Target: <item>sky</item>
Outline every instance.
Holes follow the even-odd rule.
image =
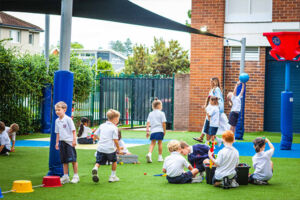
[[[72,34],[71,38],[72,42],[78,42],[84,45],[84,49],[96,49],[100,46],[105,49],[109,48],[109,42],[119,40],[124,41],[129,37],[134,44],[144,44],[149,47],[153,44],[153,37],[161,37],[167,41],[173,39],[178,41],[186,51],[190,49],[190,34],[181,32],[133,25],[119,23],[100,20],[94,20],[90,19],[73,17],[72,22]],[[178,22],[184,24],[187,19],[188,19],[187,12],[191,7],[191,0],[131,0],[140,6],[153,12]],[[7,13],[45,29],[45,15],[39,14],[8,12]],[[57,45],[60,38],[60,16],[51,15],[50,20],[50,45]],[[44,46],[44,32],[42,32],[40,36],[40,46]]]

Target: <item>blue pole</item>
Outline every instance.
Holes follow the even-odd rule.
[[[285,78],[285,91],[281,93],[281,131],[282,135],[280,147],[281,150],[291,150],[292,143],[293,137],[293,127],[292,123],[293,119],[293,92],[289,91],[290,89],[290,63],[288,62],[286,63]]]

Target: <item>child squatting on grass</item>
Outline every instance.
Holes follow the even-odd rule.
[[[7,132],[5,129],[5,125],[4,122],[0,121],[0,155],[4,155],[8,156],[10,151],[11,151],[11,142]]]
[[[151,158],[153,150],[157,140],[158,146],[158,153],[159,151],[158,161],[161,162],[163,161],[162,153],[163,149],[162,145],[162,141],[166,133],[166,120],[165,113],[161,111],[162,109],[162,102],[156,98],[155,99],[152,104],[152,107],[153,111],[149,113],[149,115],[147,121],[146,134],[146,138],[149,138],[149,126],[151,131],[151,135],[150,137],[151,143],[149,147],[149,151],[146,157],[148,163],[152,163],[152,158]]]
[[[228,130],[223,133],[222,136],[224,147],[219,151],[217,159],[215,159],[212,155],[212,151],[208,153],[209,157],[216,166],[215,174],[212,181],[214,185],[214,186],[218,186],[229,187],[235,188],[239,186],[235,179],[236,175],[236,170],[234,169],[238,166],[239,162],[239,153],[232,145],[234,142],[234,135],[232,131]]]
[[[15,123],[14,123],[9,126],[11,127],[5,127],[5,131],[6,131],[9,137],[12,142],[11,152],[14,152],[15,150],[15,148],[16,134],[19,130],[19,125]]]
[[[170,155],[166,157],[164,162],[162,171],[167,174],[167,179],[169,183],[177,184],[192,183],[201,182],[202,178],[198,176],[197,178],[196,176],[199,172],[197,168],[193,168],[180,153],[181,153],[181,151],[180,142],[176,140],[173,140],[168,143],[168,149],[170,153]],[[184,171],[184,167],[188,168],[190,171],[186,172]]]
[[[92,180],[95,182],[99,182],[98,171],[98,169],[101,165],[105,165],[107,161],[112,163],[112,168],[111,175],[109,178],[109,182],[114,182],[119,181],[119,179],[116,175],[117,161],[117,157],[116,153],[123,154],[123,153],[119,146],[119,141],[117,124],[119,123],[120,114],[117,110],[110,109],[106,114],[108,121],[100,125],[99,129],[95,132],[97,133],[99,138],[96,159],[96,163],[93,169],[92,170]]]
[[[254,172],[249,178],[249,182],[255,184],[260,185],[264,185],[268,184],[268,180],[272,179],[273,173],[273,163],[271,160],[271,158],[273,154],[275,149],[271,142],[266,138],[266,139],[259,137],[260,138],[256,138],[253,142],[254,144],[254,148],[256,152],[252,159],[253,162]],[[270,148],[268,151],[264,151],[265,149],[266,144],[267,142]]]
[[[73,120],[68,116],[65,113],[67,109],[67,105],[65,102],[61,101],[55,104],[55,110],[56,114],[58,117],[55,122],[56,144],[55,148],[60,151],[60,156],[61,162],[63,165],[64,176],[60,179],[62,184],[69,183],[70,181],[68,173],[69,173],[69,163],[72,162],[74,174],[71,183],[78,183],[79,181],[78,171],[77,154],[75,149],[76,143],[76,131]]]

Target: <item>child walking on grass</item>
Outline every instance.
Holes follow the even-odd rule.
[[[9,137],[5,129],[5,125],[3,121],[2,123],[0,120],[0,155],[2,155],[9,156],[9,152],[11,152],[11,142]]]
[[[106,123],[101,124],[97,132],[99,138],[96,159],[96,163],[93,169],[92,170],[92,180],[95,182],[99,182],[98,172],[98,168],[102,165],[105,165],[107,161],[112,163],[112,168],[111,175],[109,178],[109,182],[115,182],[119,181],[119,179],[116,175],[117,161],[117,157],[116,153],[123,154],[123,153],[119,146],[118,130],[117,125],[119,122],[120,114],[117,110],[110,109],[106,114],[108,121],[104,122]]]
[[[176,140],[173,140],[168,143],[168,149],[170,153],[170,155],[166,157],[165,161],[164,162],[162,171],[168,175],[166,177],[169,183],[178,184],[190,183],[194,183],[201,182],[202,178],[198,176],[197,178],[196,176],[199,172],[197,168],[193,168],[186,160],[181,154],[181,151],[180,142]],[[184,171],[184,167],[188,168],[190,171],[186,172]]]
[[[78,171],[77,154],[75,149],[76,143],[76,131],[73,120],[68,116],[65,113],[67,109],[67,105],[65,102],[61,101],[55,104],[55,112],[58,117],[55,122],[56,144],[55,148],[60,151],[60,156],[61,162],[63,165],[63,170],[64,174],[62,178],[61,179],[61,183],[63,184],[68,183],[70,182],[69,175],[69,163],[72,162],[74,174],[71,183],[78,183],[79,181]]]
[[[254,172],[249,178],[249,182],[255,184],[260,185],[264,185],[268,184],[268,180],[272,179],[273,173],[273,163],[271,160],[271,158],[274,153],[275,148],[274,147],[270,141],[266,138],[266,139],[259,137],[260,138],[256,138],[253,142],[254,144],[254,148],[256,152],[252,159],[253,162]],[[270,148],[268,151],[264,151],[265,149],[266,144],[267,142]]]
[[[232,131],[228,130],[229,131],[225,131],[222,135],[223,145],[224,143],[224,148],[219,151],[217,159],[213,158],[211,150],[208,154],[212,162],[216,164],[216,169],[215,174],[213,178],[213,182],[214,186],[222,186],[226,188],[230,187],[235,188],[239,186],[235,179],[236,174],[236,170],[234,169],[238,166],[239,160],[239,153],[232,145],[234,142],[234,135]]]
[[[166,133],[166,120],[165,113],[161,111],[162,109],[162,102],[156,98],[155,99],[152,104],[152,107],[153,111],[149,113],[149,115],[147,121],[146,134],[146,138],[149,138],[150,132],[151,130],[151,134],[150,138],[151,142],[149,149],[149,151],[146,157],[148,163],[152,163],[152,153],[155,146],[157,140],[158,146],[158,151],[159,155],[158,157],[158,161],[161,162],[163,161],[162,152],[163,148],[162,147],[162,142],[164,137]],[[150,130],[149,132],[149,128],[150,126]]]
[[[242,85],[242,89],[239,94],[238,96],[237,93],[237,88],[240,83],[240,81],[238,81],[237,84],[236,84],[233,92],[229,92],[227,96],[228,101],[229,99],[229,104],[231,107],[231,111],[229,115],[229,124],[231,125],[230,130],[234,132],[232,133],[235,133],[235,129],[238,121],[240,110],[241,112],[241,99],[243,96],[245,84],[243,82]]]

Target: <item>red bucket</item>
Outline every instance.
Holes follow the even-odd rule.
[[[62,185],[60,179],[60,177],[58,176],[47,176],[43,177],[43,187],[61,187]]]

